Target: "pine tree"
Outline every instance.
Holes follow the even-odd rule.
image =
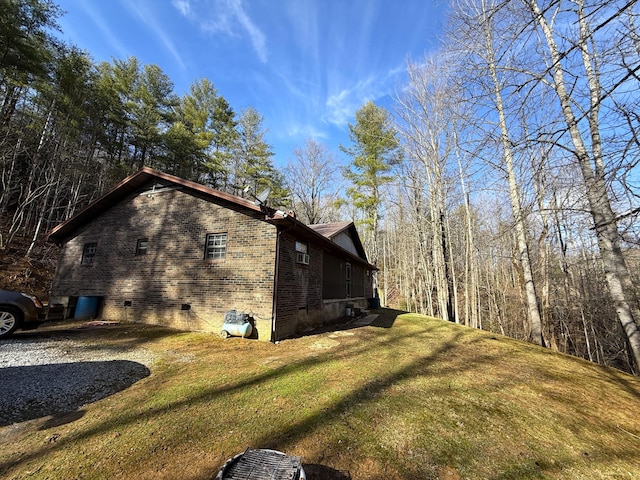
[[[350,147],[339,146],[341,150],[351,158],[351,163],[343,171],[345,178],[352,182],[353,186],[347,190],[348,197],[352,200],[354,205],[364,213],[364,218],[361,222],[365,229],[365,242],[368,246],[372,263],[376,263],[378,259],[378,238],[380,211],[383,195],[382,187],[393,179],[389,174],[393,166],[398,164],[401,158],[397,133],[392,124],[390,115],[384,108],[376,106],[373,102],[369,101],[356,112],[356,124],[349,124],[349,138],[354,144]]]
[[[273,152],[271,147],[264,139],[266,131],[262,129],[263,118],[253,107],[249,107],[242,111],[238,122],[239,134],[233,171],[233,183],[234,193],[239,194],[246,188],[254,195],[267,188],[271,190],[268,204],[280,206],[288,205],[290,193],[284,183],[284,175],[275,169],[272,160]]]

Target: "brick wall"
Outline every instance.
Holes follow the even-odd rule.
[[[295,246],[296,238],[285,231],[280,237],[280,249],[278,273],[278,297],[276,305],[276,321],[275,340],[289,337],[305,329],[309,324],[309,318],[314,312],[322,309],[321,293],[322,285],[322,261],[323,249],[312,243],[308,243],[309,265],[297,263]]]
[[[275,339],[281,339],[303,332],[307,329],[343,318],[347,305],[359,307],[363,309],[367,307],[366,294],[371,295],[371,284],[364,268],[354,265],[353,271],[356,275],[357,297],[345,298],[344,287],[344,260],[328,253],[320,246],[308,242],[309,256],[309,265],[296,263],[295,238],[293,234],[285,232],[281,236],[277,286],[279,294],[276,306],[276,322]],[[342,286],[340,295],[323,298],[323,289],[337,283]]]
[[[254,312],[256,318],[258,338],[270,341],[275,260],[276,227],[263,221],[257,212],[242,213],[173,189],[153,196],[133,195],[105,212],[77,232],[76,236],[65,244],[62,250],[51,293],[52,297],[85,296],[99,296],[104,298],[102,318],[126,321],[138,321],[194,330],[220,331],[225,311],[232,309]],[[206,233],[227,233],[226,258],[217,260],[204,260]],[[97,249],[94,262],[91,266],[81,265],[83,247],[86,242],[97,242]],[[135,256],[137,239],[148,238],[148,250],[146,255]],[[190,309],[184,310],[182,305],[189,305]]]

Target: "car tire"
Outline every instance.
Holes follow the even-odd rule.
[[[17,310],[9,307],[0,307],[0,339],[9,337],[20,326],[22,319],[21,313]]]
[[[220,335],[221,338],[226,339],[230,337],[230,333],[225,330],[222,330],[219,335]]]

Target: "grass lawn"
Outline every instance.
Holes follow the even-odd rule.
[[[236,338],[223,340],[212,334],[179,332],[153,327],[121,325],[95,329],[93,341],[102,348],[137,345],[156,355],[150,375],[122,391],[61,418],[42,418],[0,428],[0,479],[211,479],[226,460],[249,447],[272,448],[301,457],[310,480],[355,479],[640,479],[640,379],[515,340],[421,316],[380,309],[380,316],[371,326],[317,334],[273,344]]]

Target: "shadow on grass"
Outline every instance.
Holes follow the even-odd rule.
[[[633,382],[631,377],[627,373],[616,370],[600,367],[599,369],[600,373],[607,376],[611,382],[617,384],[631,395],[637,398],[640,398],[640,389],[637,382]]]
[[[16,332],[12,337],[4,341],[8,342],[25,341],[36,341],[44,339],[57,340],[102,340],[106,339],[120,341],[120,345],[135,348],[154,341],[185,332],[163,326],[134,323],[125,323],[94,321],[81,322],[69,320],[44,323],[39,329],[33,330]]]
[[[321,426],[331,418],[338,418],[343,415],[353,413],[361,404],[374,402],[395,384],[411,379],[423,376],[428,377],[432,375],[430,368],[440,359],[445,358],[456,346],[459,340],[463,337],[465,332],[461,330],[454,333],[448,340],[441,343],[428,353],[418,357],[399,368],[390,370],[388,374],[375,378],[344,395],[330,407],[309,416],[303,420],[280,431],[273,431],[253,443],[262,447],[283,451],[287,451],[289,446],[294,445],[308,435]],[[350,447],[346,438],[344,445],[330,444],[323,446],[323,450],[327,456],[335,455]],[[381,344],[398,342],[403,336],[390,336],[385,342],[381,342],[370,348],[380,348]],[[460,366],[459,370],[463,371],[473,367],[469,366]],[[454,368],[449,373],[454,374]],[[354,355],[353,351],[348,355]]]
[[[63,418],[65,414],[75,412],[82,406],[107,397],[127,388],[136,382],[150,375],[150,370],[140,363],[124,360],[85,362],[13,367],[0,368],[0,383],[2,390],[0,397],[0,427],[23,421],[54,415],[63,415],[58,421],[69,423],[74,416]],[[51,426],[56,425],[56,419],[51,419]]]
[[[354,356],[401,341],[403,338],[415,336],[415,333],[400,333],[389,336],[378,342],[366,343],[360,343],[355,346],[337,354],[333,352],[322,355],[308,357],[298,362],[245,379],[232,384],[210,388],[199,394],[150,408],[143,412],[125,411],[116,420],[110,419],[100,423],[88,429],[80,431],[55,443],[56,448],[61,448],[65,445],[75,442],[81,442],[110,431],[117,430],[138,422],[149,420],[161,415],[200,403],[209,403],[218,397],[232,394],[264,384],[268,382],[342,358]],[[314,415],[314,420],[292,426],[291,435],[281,431],[254,443],[262,448],[273,448],[284,452],[288,449],[272,447],[284,438],[291,437],[301,438],[310,429],[315,427],[322,418]],[[40,448],[22,455],[18,458],[8,459],[0,464],[0,476],[16,466],[26,463],[45,454],[51,448],[51,444],[46,444]],[[367,386],[362,389],[357,390],[342,402],[338,402],[332,410],[336,411],[352,403],[353,398],[372,395],[371,387]],[[230,456],[235,452],[219,452],[224,459]],[[384,383],[388,385],[389,379],[385,379]],[[219,466],[214,471],[212,466],[211,474],[215,472]],[[5,381],[0,376],[0,383]]]
[[[351,480],[351,476],[347,473],[342,472],[326,466],[318,464],[303,464],[303,467],[308,480]]]
[[[381,308],[383,309],[373,310],[369,313],[378,315],[373,322],[369,325],[382,328],[392,328],[398,316],[408,313],[408,312],[386,308]]]
[[[424,350],[400,350],[405,361],[389,368],[388,372],[346,391],[321,411],[315,412],[281,428],[266,428],[247,439],[252,445],[285,452],[335,418],[348,425],[348,419],[365,404],[375,404],[395,386],[404,384],[413,379],[427,380],[443,375],[442,364],[447,364],[446,375],[455,381],[456,377],[467,371],[489,371],[497,360],[513,352],[512,348],[495,351],[491,349],[477,349],[472,362],[462,354],[473,343],[487,343],[486,337],[478,337],[466,342],[467,335],[475,335],[473,330],[460,327],[451,330],[446,322],[424,322],[418,327],[405,328],[402,321],[399,328],[362,337],[368,340],[345,345],[342,349],[308,357],[275,370],[265,371],[222,385],[211,386],[196,394],[151,406],[143,411],[124,411],[115,419],[111,418],[60,440],[56,447],[85,441],[95,436],[139,422],[151,420],[157,416],[202,403],[210,403],[219,397],[258,387],[276,379],[303,372],[309,372],[315,367],[370,353],[377,353],[394,344],[402,346],[404,340],[417,338],[425,344]],[[323,463],[342,457],[355,440],[342,438],[326,438],[326,444],[322,445]],[[304,464],[310,479],[349,480],[350,476],[328,466],[317,464]],[[36,450],[0,464],[0,473],[45,454],[52,446],[45,445]],[[491,374],[485,381],[492,388],[492,381],[500,382],[494,389],[530,382],[529,377],[514,376],[509,378]],[[529,462],[517,472],[523,478],[541,478],[544,470],[535,463]],[[462,390],[445,383],[425,390],[425,395],[441,394],[454,395]],[[393,326],[398,316],[405,312],[383,310],[389,315],[382,318],[383,328]],[[567,458],[562,464],[546,470],[551,471],[570,467],[576,458]],[[408,479],[428,478],[413,469],[402,478]],[[452,461],[450,452],[442,451],[434,461],[443,460]],[[511,470],[496,473],[496,478],[510,478]],[[220,451],[219,455],[227,459],[233,452]],[[616,451],[607,450],[614,459],[620,457]],[[395,467],[402,470],[404,464],[400,459]],[[211,465],[211,473],[215,472],[221,465]],[[224,361],[224,352],[220,352],[220,361]],[[491,413],[492,406],[488,404],[486,412]]]
[[[362,316],[354,318],[349,318],[343,317],[308,331],[302,332],[294,337],[297,338],[322,334],[331,332],[344,331],[356,329],[366,326],[372,326],[382,328],[392,328],[398,316],[408,313],[404,311],[384,308],[369,311],[369,315],[375,315],[376,317],[371,323],[362,323],[366,316]]]

